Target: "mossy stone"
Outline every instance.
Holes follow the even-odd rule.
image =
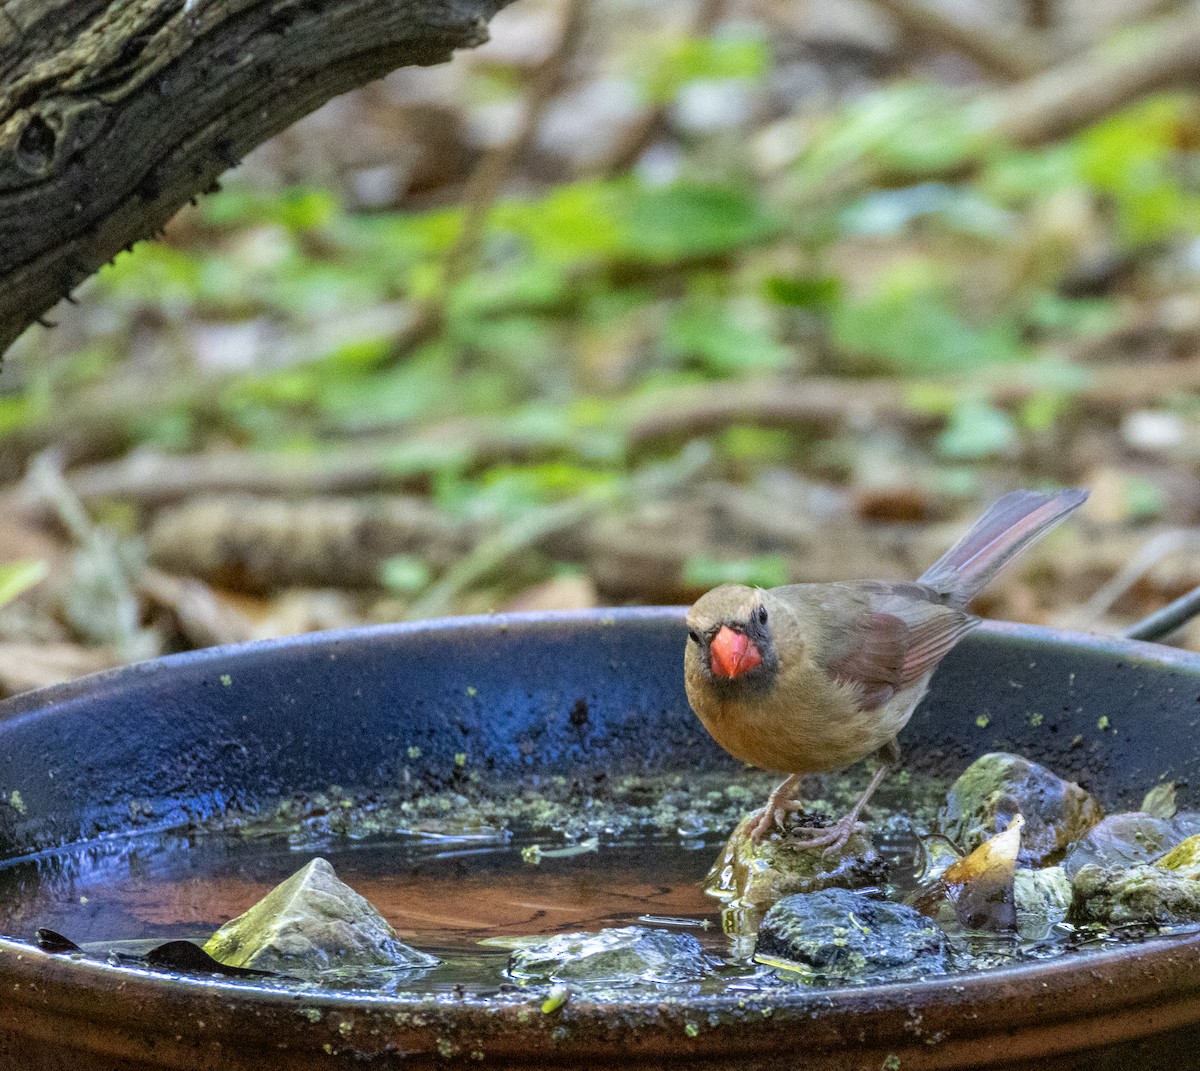
[[[1083,866],[1074,876],[1072,916],[1077,921],[1103,923],[1109,925],[1145,924],[1150,925],[1171,925],[1200,920],[1200,881],[1183,873],[1148,864],[1106,868],[1091,864]]]
[[[1092,864],[1102,867],[1124,866],[1153,861],[1187,838],[1200,832],[1200,814],[1182,813],[1170,818],[1158,817],[1142,812],[1124,812],[1108,816],[1088,831],[1065,855],[1061,863],[1071,878],[1085,865]]]
[[[1020,869],[1015,873],[1013,885],[1017,931],[1024,940],[1044,941],[1050,934],[1054,927],[1066,919],[1070,910],[1073,894],[1070,878],[1060,865],[1036,870]]]
[[[723,917],[726,932],[734,936],[752,934],[769,908],[785,896],[833,887],[862,888],[878,885],[886,879],[887,866],[865,833],[856,830],[839,852],[827,857],[822,848],[798,850],[791,847],[791,835],[774,833],[755,844],[748,835],[749,827],[756,815],[746,815],[735,829],[707,876],[705,888],[709,894],[725,902]]]
[[[1077,784],[1064,779],[1036,762],[1009,753],[989,753],[974,761],[953,784],[938,818],[939,830],[969,852],[1007,827],[1017,813],[1025,818],[1020,855],[1021,865],[1034,868],[1058,861],[1064,851],[1103,818],[1098,801]]]
[[[812,893],[791,895],[781,900],[768,911],[759,930],[756,959],[768,965],[789,968],[806,981],[833,983],[862,983],[901,980],[944,972],[947,946],[945,934],[929,919],[910,907],[852,890],[831,888]]]
[[[339,880],[330,862],[318,857],[280,884],[248,910],[225,924],[204,945],[205,952],[226,965],[304,975],[339,968],[387,967],[413,969],[436,965],[438,959],[409,947],[399,940],[395,931],[370,902]]]

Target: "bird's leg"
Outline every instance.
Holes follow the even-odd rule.
[[[801,810],[801,804],[793,795],[801,779],[801,775],[796,774],[790,776],[772,791],[765,805],[757,814],[748,831],[751,841],[757,845],[774,826],[784,831],[787,814]]]
[[[803,840],[790,840],[789,845],[792,849],[799,850],[823,847],[825,856],[835,853],[844,846],[859,824],[859,815],[884,779],[899,764],[900,756],[898,744],[894,739],[878,751],[877,758],[880,764],[864,791],[847,814],[831,826],[824,828],[811,837]]]

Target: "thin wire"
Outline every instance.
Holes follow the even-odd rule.
[[[1123,631],[1122,636],[1129,639],[1155,641],[1163,639],[1195,617],[1200,614],[1200,587],[1197,588]]]

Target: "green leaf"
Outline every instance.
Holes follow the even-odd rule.
[[[1024,315],[1030,325],[1045,331],[1059,332],[1076,337],[1097,337],[1108,333],[1117,327],[1122,314],[1117,302],[1109,298],[1068,298],[1050,291],[1040,289],[1031,294]]]
[[[813,190],[857,171],[869,175],[879,169],[892,173],[943,172],[953,170],[981,148],[974,115],[943,86],[900,84],[866,94],[839,111],[812,138],[806,150],[797,157],[794,177],[800,189]]]
[[[542,310],[552,311],[563,305],[572,297],[565,265],[541,259],[507,263],[502,270],[476,273],[459,285],[451,296],[454,315],[477,317],[519,308],[527,311]]]
[[[1019,443],[1019,436],[1015,425],[1007,414],[985,403],[974,400],[968,400],[959,404],[952,413],[948,425],[937,438],[937,450],[943,457],[954,460],[983,460],[1009,454]]]
[[[784,465],[792,463],[796,456],[796,435],[789,431],[741,425],[734,425],[721,434],[719,441],[722,454],[729,459],[759,465],[765,462],[774,462]]]
[[[517,467],[499,466],[485,473],[476,488],[472,508],[477,516],[492,515],[512,519],[531,508],[572,498],[587,491],[614,487],[618,478],[615,474],[564,462],[548,462],[543,464]]]
[[[688,82],[737,79],[751,81],[760,81],[769,69],[771,56],[768,39],[748,27],[737,32],[725,32],[707,37],[695,37],[672,40],[663,54],[651,57],[645,68],[652,71],[645,84],[645,95],[651,103],[668,104]]]
[[[453,245],[461,231],[463,215],[461,208],[454,207],[421,213],[401,213],[339,218],[331,229],[340,245],[357,257],[374,264],[381,273],[394,278],[418,263],[444,255]]]
[[[682,182],[669,186],[654,188],[630,186],[620,206],[623,230],[623,251],[632,257],[653,262],[668,262],[679,259],[718,255],[761,243],[778,232],[779,222],[772,211],[749,191],[731,186]]]
[[[1169,504],[1168,498],[1160,486],[1142,476],[1130,474],[1123,477],[1121,489],[1121,496],[1129,518],[1136,521],[1153,520],[1163,515]]]
[[[0,564],[0,607],[42,581],[49,574],[46,562],[25,560]]]
[[[544,198],[532,202],[506,201],[493,210],[491,225],[495,230],[508,231],[527,240],[535,252],[558,263],[571,264],[583,259],[593,259],[613,254],[621,247],[621,228],[617,217],[621,185],[609,182],[585,181],[559,187]]]
[[[767,554],[754,557],[734,560],[717,560],[702,556],[689,556],[684,563],[684,581],[694,588],[709,588],[728,583],[735,583],[767,588],[783,585],[788,582],[788,565],[785,557],[778,554]]]
[[[471,318],[456,319],[451,325],[454,340],[471,348],[474,353],[498,358],[513,365],[535,371],[540,368],[546,376],[555,368],[554,361],[562,349],[555,333],[546,322],[536,317],[514,315],[486,320]]]
[[[430,570],[424,561],[413,555],[397,555],[381,561],[379,569],[380,583],[389,590],[405,593],[416,593],[427,588],[431,580]]]
[[[196,441],[196,413],[188,406],[172,406],[158,411],[151,408],[131,421],[130,428],[133,436],[139,444],[152,445],[163,451],[181,453],[194,446]]]
[[[147,242],[138,244],[132,251],[118,254],[110,264],[101,269],[97,276],[97,287],[101,293],[123,302],[151,305],[156,307],[185,306],[195,301],[201,290],[201,262],[197,257],[164,244]]]
[[[827,309],[842,295],[842,284],[839,278],[832,276],[770,276],[765,282],[765,292],[770,299],[778,304],[801,308],[816,309]]]
[[[1026,360],[1031,356],[1014,318],[999,318],[976,327],[955,306],[954,296],[939,279],[940,267],[907,260],[898,264],[882,277],[874,294],[837,304],[831,312],[830,325],[833,342],[854,363],[877,369],[930,374],[944,372],[966,373],[985,365]]]
[[[445,405],[445,373],[440,362],[424,360],[414,362],[376,374],[341,377],[324,384],[315,399],[318,411],[340,427],[349,429],[384,424],[402,424],[423,416],[436,415]]]
[[[685,302],[671,313],[663,329],[662,342],[668,351],[680,356],[696,358],[710,371],[716,374],[725,374],[754,369],[779,369],[789,364],[792,358],[790,350],[776,339],[769,318],[751,307],[733,308],[720,303],[716,298],[701,298]]]
[[[0,436],[4,436],[19,431],[50,414],[52,407],[52,400],[45,389],[26,387],[20,394],[0,396]]]
[[[1065,142],[1057,145],[1041,147],[1035,150],[1016,150],[1004,149],[994,154],[981,174],[978,185],[982,192],[1001,204],[1015,207],[1036,199],[1045,199],[1063,190],[1076,189],[1084,185],[1077,143]]]
[[[250,224],[278,224],[290,230],[311,230],[327,226],[341,210],[340,202],[331,191],[294,188],[280,191],[239,184],[225,188],[219,195],[203,200],[201,207],[201,215],[205,222],[214,226],[232,227]]]
[[[1164,97],[1148,101],[1110,117],[1084,134],[1079,142],[1081,172],[1089,182],[1112,199],[1117,211],[1118,223],[1126,242],[1137,245],[1160,241],[1180,232],[1193,232],[1200,223],[1200,194],[1183,184],[1179,146],[1181,129],[1189,122],[1190,101],[1181,97]]]
[[[1040,391],[1028,398],[1021,406],[1018,413],[1020,425],[1026,430],[1034,432],[1042,432],[1050,430],[1071,407],[1071,399],[1067,394],[1051,391]]]

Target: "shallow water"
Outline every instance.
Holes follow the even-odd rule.
[[[483,992],[507,985],[508,946],[480,942],[636,925],[687,932],[726,967],[701,987],[709,991],[738,979],[765,979],[764,968],[737,959],[721,927],[720,902],[703,892],[703,880],[724,842],[727,823],[685,823],[671,837],[650,829],[631,833],[628,826],[614,842],[601,837],[571,838],[551,830],[513,827],[470,834],[401,833],[388,836],[297,838],[295,830],[265,834],[207,831],[183,835],[146,834],[80,844],[26,858],[0,861],[0,934],[31,941],[39,928],[55,929],[100,958],[112,950],[140,953],[163,941],[182,938],[202,943],[222,924],[245,910],[316,855],[330,860],[340,878],[373,903],[405,942],[442,960],[438,967],[401,976],[405,992],[445,991],[461,985]],[[891,864],[895,895],[912,886],[914,839],[893,821],[875,837]],[[911,792],[894,789],[907,801]]]
[[[502,985],[509,949],[479,944],[483,939],[551,934],[637,924],[678,928],[694,934],[717,956],[725,951],[717,902],[703,893],[701,884],[719,844],[702,842],[685,848],[677,841],[633,841],[592,851],[541,840],[547,852],[536,866],[522,858],[522,849],[539,842],[530,837],[456,838],[401,836],[384,840],[330,842],[318,852],[292,850],[284,837],[245,838],[227,834],[204,834],[193,837],[159,836],[95,843],[0,865],[0,933],[29,941],[40,926],[56,930],[92,951],[135,947],[131,942],[185,938],[202,943],[218,927],[253,904],[317,853],[331,861],[340,878],[372,902],[406,943],[442,958],[442,966],[407,980],[404,988],[419,991],[468,984],[481,987]]]
[[[180,937],[200,943],[317,855],[330,860],[341,879],[371,901],[409,945],[439,957],[441,964],[424,972],[384,973],[372,981],[346,980],[343,985],[415,993],[447,992],[463,987],[484,995],[512,985],[506,969],[511,947],[485,942],[638,924],[688,933],[725,966],[697,987],[701,990],[774,987],[782,983],[772,971],[739,959],[721,927],[720,903],[703,892],[703,879],[722,846],[728,822],[681,823],[673,835],[619,820],[620,835],[577,838],[511,821],[504,827],[471,834],[392,833],[388,835],[297,837],[295,829],[263,833],[264,826],[176,835],[159,833],[108,839],[0,862],[0,934],[31,942],[39,927],[58,931],[102,959],[111,951],[144,952],[152,945]],[[928,828],[928,801],[941,796],[940,786],[891,785],[873,821],[876,845],[889,863],[889,898],[901,899],[916,886],[917,830]],[[1067,926],[1041,942],[1023,944],[1008,936],[961,934],[954,937],[956,969],[983,969],[1109,942],[1109,935],[1076,933]]]

